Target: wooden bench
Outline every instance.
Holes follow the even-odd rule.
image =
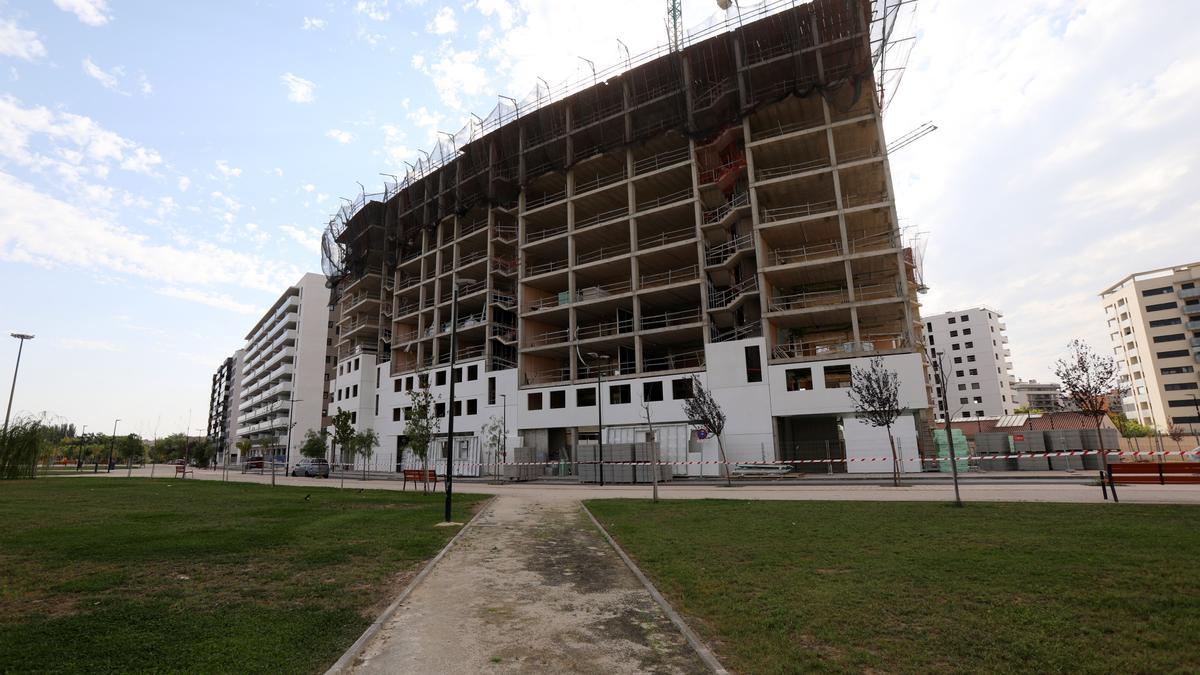
[[[402,490],[406,489],[407,483],[412,480],[415,484],[424,484],[426,476],[429,482],[433,484],[435,491],[437,484],[437,473],[432,469],[426,471],[419,469],[403,469],[403,479]]]
[[[1134,463],[1110,464],[1100,475],[1102,491],[1107,500],[1107,492],[1111,490],[1114,502],[1119,502],[1115,487],[1116,483],[1129,484],[1156,484],[1160,485],[1179,484],[1200,484],[1200,462],[1173,462],[1169,463]]]

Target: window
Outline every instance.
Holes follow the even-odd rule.
[[[848,364],[842,365],[827,366],[823,368],[824,378],[824,387],[827,389],[840,388],[849,388],[851,383],[851,366]]]
[[[956,377],[964,377],[964,371],[962,370],[957,370],[956,373]]]
[[[527,403],[528,410],[541,410],[543,405],[543,400],[542,393],[538,392],[528,394]]]
[[[478,413],[477,406],[477,399],[471,399],[467,401],[467,415],[475,415]]]
[[[1168,342],[1181,341],[1186,339],[1185,334],[1168,334],[1170,335],[1157,336],[1152,339],[1156,343],[1164,343]]]
[[[976,416],[979,417],[984,417],[985,415],[984,411],[980,410],[978,411],[976,411]]]
[[[478,364],[467,366],[467,377],[468,381],[473,381],[478,379]]]
[[[1182,323],[1182,319],[1178,317],[1173,318],[1153,320],[1149,322],[1149,326],[1153,328],[1158,327],[1163,327],[1175,325],[1179,325]]]
[[[357,397],[358,395],[358,385],[356,384],[352,386],[352,397]]]
[[[463,408],[461,400],[455,400],[453,404],[453,414],[456,418],[462,416],[462,410]]]
[[[932,324],[931,322],[927,322],[926,326],[927,332],[932,332],[933,330]]]
[[[971,384],[971,389],[974,390],[979,390],[980,388],[980,384],[976,382]]]
[[[694,395],[692,378],[680,378],[672,380],[672,398],[676,400],[687,399],[691,399]]]
[[[1189,351],[1185,349],[1186,350],[1173,350],[1160,352],[1156,353],[1158,358],[1176,358],[1189,356]]]
[[[969,321],[969,315],[964,315],[959,316],[960,320],[960,321],[965,322]]]
[[[356,411],[352,411],[351,414],[351,422],[352,424],[356,424],[357,420],[357,415]]]
[[[454,368],[452,374],[454,383],[461,383],[463,380],[463,368]]]
[[[956,330],[951,330],[949,335],[953,338],[954,337],[958,337],[960,333]]]
[[[1195,390],[1200,386],[1196,383],[1176,383],[1174,384],[1166,384],[1163,388],[1167,391]]]
[[[966,418],[971,416],[971,413],[968,411],[963,411],[962,413],[962,417]]]
[[[929,334],[929,344],[934,346],[935,342],[935,336],[931,334],[930,336]]]
[[[397,379],[393,382],[394,388],[394,392],[401,392],[403,389],[403,385],[404,381],[401,379]]]
[[[341,401],[342,399],[342,393],[343,393],[341,389],[337,389],[337,401]]]
[[[445,403],[439,402],[435,404],[435,413],[436,417],[440,418],[444,418],[446,414],[446,408]]]
[[[972,329],[970,328],[966,328],[962,330],[962,334],[965,336],[973,334],[972,333]]]
[[[954,357],[954,363],[957,364],[961,364],[964,362],[963,361],[962,357]]]
[[[974,396],[976,397],[973,397],[973,402],[981,404],[983,402],[982,397],[978,396]]]
[[[1161,311],[1171,309],[1176,309],[1179,305],[1175,302],[1169,302],[1165,303],[1160,303],[1146,306],[1146,311],[1150,312],[1157,311]]]
[[[357,372],[360,368],[359,358],[356,358],[353,363],[353,370]]]
[[[965,391],[967,390],[967,386],[965,383],[961,383],[957,385],[958,390],[961,391]]]
[[[813,381],[811,368],[793,368],[786,371],[785,378],[787,391],[813,390]]]
[[[419,386],[422,389],[428,388],[429,384],[429,377],[427,373],[423,373],[418,376]]]
[[[496,377],[488,377],[487,402],[488,405],[495,405],[497,396],[496,391]]]
[[[969,349],[973,348],[973,341],[969,341],[965,343],[965,348]]]
[[[978,370],[974,368],[968,370],[968,373],[973,376],[977,376],[978,374]]]
[[[663,387],[661,381],[657,381],[653,382],[643,382],[643,400],[648,402],[653,401],[663,401]]]
[[[1168,294],[1173,292],[1173,287],[1170,286],[1156,288],[1143,290],[1141,295],[1144,297],[1149,297],[1159,295]]]
[[[967,358],[967,362],[974,362],[977,360],[976,359],[975,355],[968,355]]]
[[[969,399],[964,397],[959,399],[960,404],[967,404],[969,401]]]
[[[954,324],[956,323],[956,319],[953,317],[951,317],[947,319],[948,324]]]
[[[435,374],[435,385],[441,386],[446,384],[446,371],[437,371]]]
[[[631,402],[631,392],[630,385],[626,384],[620,385],[610,385],[609,392],[610,404],[627,404]]]
[[[393,412],[393,421],[402,421],[402,417],[403,409],[401,408],[394,408],[392,412]]]
[[[403,415],[405,420],[411,419],[413,414],[413,410],[412,406],[406,406],[403,410]]]
[[[761,382],[762,378],[761,359],[759,347],[755,345],[745,347],[745,362],[747,382]]]
[[[405,388],[410,391],[413,390],[413,376],[409,376],[405,378]]]
[[[956,351],[961,349],[961,345],[959,343],[955,343],[953,344],[952,345],[952,350]]]
[[[592,388],[576,389],[577,407],[594,407],[596,403],[595,389]]]
[[[550,391],[550,409],[561,409],[566,407],[565,397],[565,391],[563,390]]]

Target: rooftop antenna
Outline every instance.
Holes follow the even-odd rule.
[[[668,41],[670,51],[675,52],[680,51],[681,47],[681,31],[682,13],[681,0],[668,0],[667,19]]]

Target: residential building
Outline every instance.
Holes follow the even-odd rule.
[[[1164,431],[1174,427],[1190,428],[1200,423],[1200,313],[1200,261],[1188,264],[1131,274],[1104,290],[1100,296],[1104,307],[1113,354],[1120,368],[1120,383],[1126,390],[1122,404],[1126,416]]]
[[[330,326],[329,292],[324,275],[307,273],[294,285],[285,290],[246,336],[241,373],[241,393],[239,397],[236,437],[240,440],[250,440],[254,445],[251,455],[275,456],[289,465],[296,460],[305,431],[322,429],[327,393],[326,368]],[[289,421],[293,423],[289,446]]]
[[[931,360],[942,354],[949,381],[948,399],[953,418],[999,417],[1012,414],[1016,407],[1012,385],[1010,353],[1002,313],[985,305],[924,317],[928,351]],[[934,373],[935,404],[938,417],[944,419],[946,412],[939,377]]]
[[[1011,385],[1013,409],[1023,408],[1045,412],[1055,412],[1067,409],[1058,383],[1040,383],[1032,379],[1027,381],[1023,380],[1014,381]]]
[[[455,458],[479,471],[479,431],[490,418],[506,419],[510,446],[520,445],[555,473],[570,472],[578,445],[599,441],[602,415],[604,443],[641,441],[651,421],[664,454],[680,475],[716,472],[716,440],[688,424],[682,408],[696,376],[727,409],[724,443],[732,461],[829,459],[837,470],[889,470],[887,464],[845,463],[856,456],[889,456],[887,435],[858,418],[848,392],[852,368],[879,357],[902,377],[902,415],[895,429],[902,454],[915,460],[929,405],[918,301],[919,271],[898,227],[872,57],[870,2],[817,1],[798,5],[772,4],[708,27],[676,51],[641,56],[579,89],[551,93],[541,88],[516,105],[502,102],[491,114],[442,141],[426,161],[378,194],[362,195],[333,217],[323,241],[324,265],[335,300],[337,366],[330,408],[353,410],[357,426],[372,425],[383,439],[378,462],[406,463],[404,427],[410,392],[427,377],[445,416],[455,415]],[[445,410],[451,380],[457,382],[455,410]],[[455,327],[457,369],[448,370]],[[452,294],[458,287],[457,316],[452,315]]]
[[[241,390],[241,367],[244,350],[240,349],[224,360],[212,377],[209,414],[207,429],[207,437],[215,449],[214,461],[219,465],[224,464],[227,458],[231,462],[238,462],[235,444],[237,416],[236,409]]]

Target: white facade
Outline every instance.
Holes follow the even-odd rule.
[[[248,454],[268,456],[273,453],[290,466],[296,459],[306,430],[320,430],[324,411],[325,365],[330,322],[329,295],[323,275],[309,273],[285,291],[247,335],[240,372],[241,382],[237,421],[237,439],[251,441],[255,447]],[[294,423],[288,447],[288,419]],[[260,445],[261,439],[267,439],[269,449],[264,450]]]
[[[1015,408],[1025,407],[1050,412],[1065,410],[1060,384],[1056,383],[1040,383],[1035,380],[1018,380],[1012,383],[1013,401]]]
[[[1011,414],[1015,410],[1011,357],[1001,312],[981,306],[924,317],[930,362],[936,364],[936,354],[944,353],[944,366],[949,373],[950,387],[947,398],[954,418],[998,417]],[[932,384],[935,395],[934,407],[937,417],[944,419],[946,412],[941,391],[941,383],[935,380]],[[930,377],[936,377],[931,368]]]

